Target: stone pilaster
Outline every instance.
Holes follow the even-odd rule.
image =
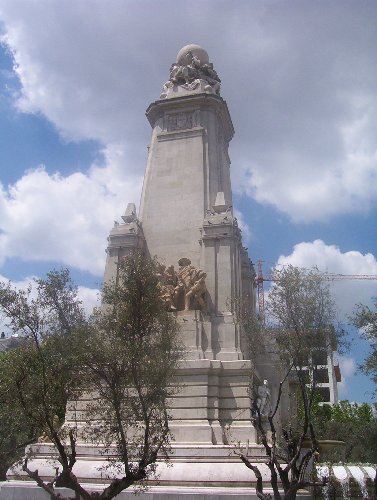
[[[203,224],[201,241],[202,251],[201,267],[206,270],[207,276],[206,282],[209,293],[209,301],[208,308],[211,314],[213,328],[212,341],[212,348],[217,359],[242,359],[240,331],[233,313],[234,302],[241,299],[241,237],[237,222],[228,209],[220,214],[213,211],[208,212]]]

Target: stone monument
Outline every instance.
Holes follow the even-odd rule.
[[[188,45],[180,50],[170,69],[170,79],[164,84],[160,98],[148,107],[146,114],[152,129],[152,134],[139,212],[133,203],[129,203],[120,223],[116,222],[108,238],[105,281],[115,278],[119,260],[135,249],[142,249],[160,261],[160,289],[167,308],[177,316],[187,353],[177,375],[183,386],[170,402],[171,430],[174,436],[171,468],[161,461],[158,466],[161,484],[168,487],[249,486],[254,477],[232,452],[232,441],[250,442],[250,449],[256,461],[264,460],[264,448],[258,444],[258,437],[251,418],[251,387],[263,386],[263,380],[268,379],[272,393],[274,386],[269,361],[256,367],[248,358],[245,340],[232,307],[236,301],[246,301],[250,310],[255,313],[255,272],[246,250],[242,244],[241,233],[233,212],[228,146],[234,131],[227,105],[220,95],[220,80],[205,50],[197,45]],[[78,442],[75,474],[84,481],[95,482],[103,480],[100,454],[94,446]],[[76,411],[67,409],[66,424],[80,425]],[[80,413],[84,426],[86,406],[82,404]],[[42,458],[37,463],[41,472],[46,468]],[[49,453],[46,443],[43,456]],[[262,403],[267,407],[266,395]],[[250,498],[250,489],[245,494]]]
[[[174,444],[173,467],[162,475],[163,483],[186,484],[211,483],[221,485],[224,481],[224,468],[229,461],[230,440],[257,442],[257,435],[251,419],[250,389],[256,369],[247,358],[246,343],[232,309],[234,301],[246,300],[251,311],[255,313],[255,272],[241,239],[241,233],[233,213],[228,146],[234,131],[227,104],[220,96],[220,80],[205,50],[197,45],[188,45],[180,50],[170,69],[170,78],[164,85],[159,99],[148,107],[146,115],[153,130],[138,217],[133,203],[128,205],[123,224],[116,224],[109,234],[105,280],[115,278],[118,260],[135,248],[144,249],[162,263],[161,276],[162,295],[169,309],[177,315],[187,352],[179,374],[184,387],[172,401],[170,426],[175,438]],[[262,448],[255,444],[255,454],[263,455]],[[232,468],[245,467],[235,459]],[[263,379],[259,378],[255,385],[263,384]],[[248,473],[240,475],[247,481]],[[236,474],[232,474],[235,482],[239,479]],[[190,467],[183,466],[189,461]]]
[[[224,428],[230,424],[235,439],[257,439],[250,417],[250,402],[249,389],[252,367],[247,358],[243,338],[234,316],[231,305],[234,300],[243,298],[249,300],[250,309],[254,307],[254,270],[241,240],[241,233],[233,213],[228,146],[235,132],[226,103],[220,96],[220,80],[204,49],[196,45],[188,45],[179,51],[176,62],[171,66],[169,79],[164,85],[160,99],[149,106],[146,115],[153,129],[138,218],[133,204],[128,205],[123,224],[115,225],[109,236],[105,280],[115,277],[118,260],[133,248],[143,248],[152,256],[156,256],[165,267],[162,271],[163,295],[170,310],[176,311],[187,352],[187,359],[180,374],[185,388],[173,402],[171,427],[175,435],[175,443],[214,445],[224,445]]]

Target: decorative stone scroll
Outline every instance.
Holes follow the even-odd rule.
[[[182,49],[178,54],[176,63],[171,64],[169,80],[164,84],[160,98],[163,99],[168,97],[169,91],[174,87],[181,87],[186,90],[193,91],[197,89],[203,83],[205,92],[219,94],[221,81],[213,66],[209,61],[207,52],[201,47],[197,45],[188,45]]]
[[[238,229],[238,222],[236,218],[232,214],[232,207],[228,206],[224,211],[218,211],[219,207],[215,205],[212,210],[206,210],[206,216],[204,220],[204,226],[223,225],[231,225]]]
[[[174,266],[168,266],[160,265],[159,276],[159,287],[161,296],[166,306],[167,310],[171,311],[188,310],[204,310],[206,307],[206,293],[207,291],[205,282],[206,274],[203,270],[199,269],[192,265],[190,259],[186,258],[181,258],[178,263],[179,267],[178,271],[174,271]]]

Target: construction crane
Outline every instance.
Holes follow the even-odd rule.
[[[262,267],[263,261],[258,259],[257,264],[257,274],[255,280],[257,286],[258,306],[259,319],[263,324],[265,319],[264,282],[267,281],[275,281],[271,275],[268,277],[264,277]],[[355,275],[351,274],[343,274],[323,272],[322,274],[324,279],[332,281],[341,280],[377,280],[377,275],[359,274]]]

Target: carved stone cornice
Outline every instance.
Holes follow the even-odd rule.
[[[188,129],[173,131],[175,132],[163,132],[157,135],[157,138],[158,142],[168,141],[173,140],[181,139],[182,137],[189,138],[200,136],[204,135],[205,130],[201,127],[197,127],[195,128]]]
[[[133,222],[125,223],[120,224],[116,222],[109,235],[108,239],[108,246],[106,252],[108,252],[114,249],[129,247],[141,248],[144,243],[144,238],[142,230],[139,222],[136,218]]]
[[[209,213],[206,217],[203,222],[203,226],[201,230],[202,234],[202,240],[215,239],[220,239],[235,238],[241,244],[241,232],[238,226],[237,220],[229,211],[222,213]]]
[[[167,115],[183,113],[193,113],[193,110],[213,110],[222,122],[224,138],[229,142],[232,138],[234,134],[234,129],[226,101],[217,95],[203,93],[201,94],[189,95],[166,100],[159,100],[150,104],[146,111],[146,115],[152,128],[156,126],[158,120],[161,120],[160,128],[164,131]],[[195,126],[203,125],[200,117],[195,119]],[[187,129],[193,128],[187,125]]]

